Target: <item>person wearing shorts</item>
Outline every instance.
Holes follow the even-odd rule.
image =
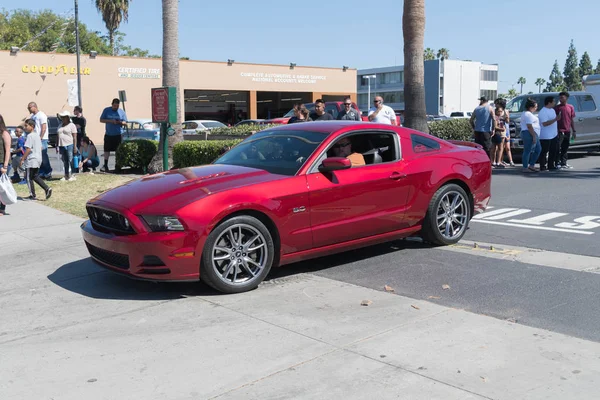
[[[497,106],[494,111],[495,115],[495,129],[493,134],[491,138],[492,144],[491,154],[492,166],[494,168],[504,168],[505,166],[502,162],[503,153],[504,147],[504,143],[506,139],[506,134],[507,128],[502,118],[504,110],[501,106]]]
[[[109,172],[108,164],[110,156],[110,152],[116,152],[120,144],[121,144],[123,131],[127,121],[127,117],[124,111],[120,107],[120,100],[116,97],[112,102],[111,106],[104,109],[100,117],[100,122],[105,124],[104,149],[104,167],[100,170],[104,172]]]
[[[492,151],[492,143],[491,138],[492,134],[495,130],[495,116],[493,108],[489,104],[487,99],[483,96],[479,99],[480,105],[474,110],[470,119],[470,124],[474,132],[475,142],[483,147],[483,148],[492,161],[491,149]]]

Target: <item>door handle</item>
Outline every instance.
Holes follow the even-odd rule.
[[[578,120],[579,122],[583,122],[584,120],[584,118],[579,118]]]
[[[406,174],[395,172],[393,172],[390,176],[389,178],[393,180],[398,180],[406,178],[407,176]]]
[[[600,120],[600,116],[595,119]]]

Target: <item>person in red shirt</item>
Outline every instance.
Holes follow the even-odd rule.
[[[576,133],[574,121],[576,115],[574,107],[567,103],[570,96],[568,92],[561,92],[559,95],[559,104],[555,106],[555,111],[557,115],[561,114],[561,118],[558,121],[559,147],[560,149],[557,156],[556,164],[557,168],[571,169],[573,167],[567,164],[567,154],[569,147],[572,134],[573,141],[576,137]]]

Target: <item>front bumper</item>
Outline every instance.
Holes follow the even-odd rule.
[[[93,260],[102,266],[112,271],[135,278],[156,281],[197,281],[199,277],[200,262],[201,254],[197,250],[199,243],[197,232],[186,232],[142,233],[124,236],[96,231],[88,219],[81,226],[83,238]]]

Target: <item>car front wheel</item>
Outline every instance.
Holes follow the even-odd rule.
[[[469,197],[466,193],[463,188],[455,184],[449,184],[442,187],[434,194],[423,222],[422,235],[425,240],[437,245],[449,245],[457,243],[464,235],[467,229],[471,216],[471,209]]]
[[[200,277],[205,283],[217,290],[226,293],[238,293],[255,289],[264,279],[270,271],[275,256],[275,248],[272,236],[269,231],[261,221],[251,216],[237,216],[226,221],[215,228],[208,237],[203,250]]]

